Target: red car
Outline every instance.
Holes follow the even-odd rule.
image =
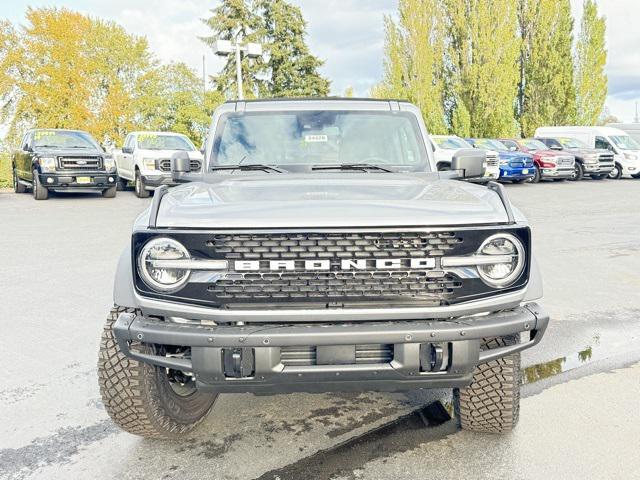
[[[501,139],[500,141],[512,151],[518,151],[528,153],[533,155],[535,164],[537,168],[535,177],[530,182],[537,183],[542,179],[564,180],[573,178],[575,166],[575,157],[563,151],[550,150],[545,144],[538,140],[534,139]]]

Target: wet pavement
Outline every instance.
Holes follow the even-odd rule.
[[[112,200],[90,195],[56,196],[45,202],[35,202],[29,196],[0,193],[0,264],[5,275],[0,288],[0,347],[6,361],[0,395],[0,479],[6,479],[177,478],[262,479],[333,478],[607,478],[637,478],[638,466],[640,357],[640,217],[635,209],[620,207],[640,201],[640,180],[507,186],[508,194],[532,223],[536,253],[546,282],[543,304],[553,319],[540,346],[523,354],[524,378],[521,423],[513,434],[502,436],[475,435],[459,431],[451,414],[449,391],[315,395],[299,394],[273,396],[223,395],[201,429],[183,442],[146,441],[119,431],[108,419],[99,399],[95,368],[100,331],[111,302],[111,289],[117,258],[127,242],[131,221],[149,203],[127,192]]]

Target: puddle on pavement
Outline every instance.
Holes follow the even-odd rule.
[[[265,473],[257,480],[294,479],[300,478],[327,479],[342,475],[348,475],[371,460],[387,457],[396,453],[410,450],[421,444],[455,431],[457,428],[449,412],[441,402],[437,401],[354,438],[348,440],[329,449],[323,450],[282,468]],[[434,433],[434,427],[442,426],[446,431]]]
[[[560,357],[550,361],[528,366],[523,369],[522,381],[522,385],[530,384],[582,367],[599,360],[604,360],[610,358],[612,351],[616,351],[615,345],[608,345],[607,348],[601,345],[600,337],[597,334],[593,339],[592,343],[576,353]]]

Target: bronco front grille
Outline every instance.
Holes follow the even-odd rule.
[[[58,157],[59,165],[61,169],[74,170],[100,170],[102,167],[102,158],[98,156],[93,156],[91,157]]]
[[[170,236],[185,246],[194,260],[227,260],[227,269],[222,271],[193,271],[187,283],[178,292],[163,294],[149,288],[136,272],[136,288],[141,294],[153,297],[230,309],[251,309],[261,305],[268,308],[341,308],[407,306],[444,306],[505,292],[525,285],[528,277],[528,265],[518,281],[507,289],[493,289],[483,282],[473,268],[442,268],[441,258],[474,255],[484,240],[497,232],[508,231],[519,238],[528,251],[529,228],[514,227],[487,227],[444,229],[366,229],[340,230],[320,229],[309,231],[298,229],[271,231],[258,230],[224,231],[198,231],[190,230],[134,233],[133,241],[134,263],[145,242],[157,235]],[[136,263],[131,266],[137,272]]]

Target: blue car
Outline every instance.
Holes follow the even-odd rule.
[[[492,139],[482,139],[466,138],[467,141],[476,148],[486,150],[492,150],[498,152],[500,162],[500,181],[509,181],[513,183],[521,183],[530,180],[535,176],[536,168],[532,155],[517,151],[512,151],[500,141]]]

